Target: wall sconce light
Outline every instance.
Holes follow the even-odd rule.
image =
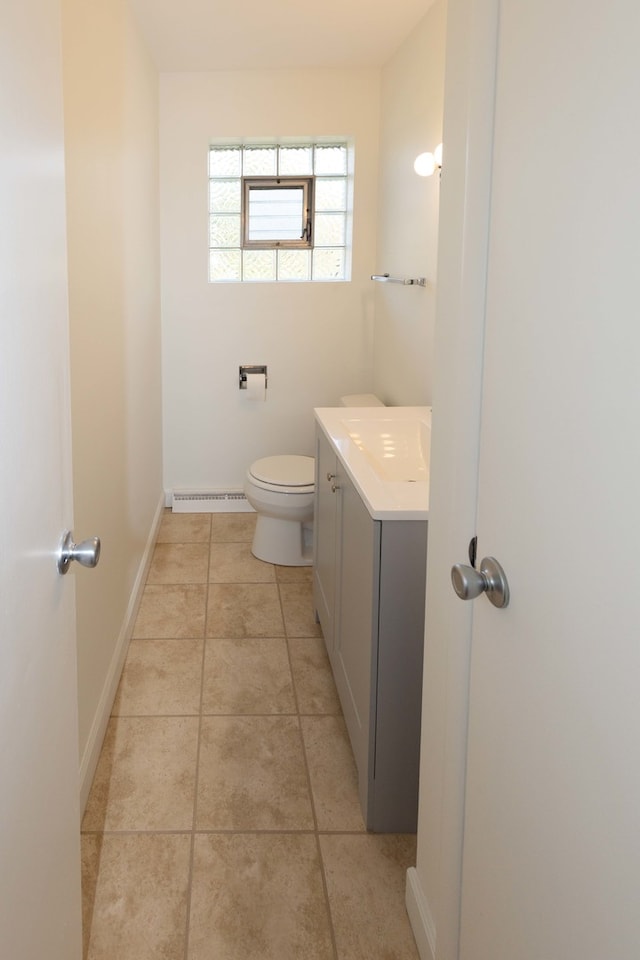
[[[441,142],[435,149],[433,153],[429,152],[422,153],[416,157],[414,164],[414,169],[417,174],[423,177],[431,176],[437,168],[441,173],[443,150],[443,146]]]

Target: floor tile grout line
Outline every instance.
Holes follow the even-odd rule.
[[[112,715],[112,719],[177,719],[202,717],[221,718],[260,718],[264,719],[280,717],[317,716],[339,716],[335,714],[299,714],[293,711],[249,712],[236,713],[226,712],[216,712],[204,710],[198,712],[168,713],[121,713]],[[215,642],[217,638],[210,638]]]
[[[285,632],[285,640],[290,674],[296,708],[296,715],[303,759],[308,792],[314,825],[314,833],[317,834],[318,826],[318,821],[315,802],[311,780],[310,770],[300,717],[299,702],[296,682],[292,665],[288,633],[284,616],[284,611],[279,584],[278,587],[278,593]]]
[[[205,670],[207,647],[207,637],[209,594],[209,582],[211,558],[212,526],[213,527],[212,517],[209,524],[209,538],[207,554],[207,579],[205,593],[203,642],[202,649],[199,706],[197,739],[193,791],[193,812],[186,902],[185,919],[185,939],[184,960],[188,960],[190,939],[192,900],[194,873],[197,818],[198,812],[198,793],[202,734]]]
[[[184,836],[193,834],[200,835],[218,835],[241,834],[245,836],[294,835],[321,836],[364,837],[369,835],[367,831],[316,829],[312,827],[306,828],[288,828],[284,827],[264,828],[198,828],[194,830],[186,827],[182,829],[174,828],[142,828],[138,830],[131,828],[118,830],[110,828],[104,830],[90,829],[81,831],[83,836],[137,836],[141,835]]]
[[[313,832],[320,873],[326,915],[334,960],[339,960],[336,936],[330,900],[324,860],[322,854],[316,804],[311,778],[310,766],[303,731],[296,680],[291,658],[290,638],[284,614],[284,606],[280,586],[280,581],[278,581],[278,593],[283,621],[289,665],[298,717],[298,725],[307,782],[307,786],[313,818],[314,826]]]

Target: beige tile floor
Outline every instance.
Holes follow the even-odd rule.
[[[165,513],[83,823],[84,957],[94,960],[418,960],[404,905],[405,872],[415,858],[415,837],[367,834],[358,805],[355,767],[319,626],[314,621],[310,569],[279,567],[256,560],[250,553],[254,514],[193,515]]]

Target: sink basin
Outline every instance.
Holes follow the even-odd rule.
[[[315,421],[333,448],[347,475],[355,486],[372,518],[378,520],[419,520],[428,518],[429,504],[430,467],[431,407],[354,407],[315,408]]]
[[[430,432],[425,423],[417,419],[406,419],[402,420],[386,418],[372,419],[352,418],[343,421],[349,437],[362,452],[382,480],[413,483],[427,480],[429,475]]]

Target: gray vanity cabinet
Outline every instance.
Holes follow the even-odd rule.
[[[360,802],[367,828],[376,832],[412,832],[416,830],[417,812],[427,534],[427,521],[374,520],[321,430],[317,429],[317,463],[314,535],[314,601],[323,632],[358,770]]]

